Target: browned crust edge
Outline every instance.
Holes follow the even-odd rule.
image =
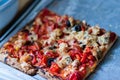
[[[0,61],[11,66],[12,67],[13,67],[27,74],[31,75],[35,75],[37,71],[38,70],[29,64],[26,64],[28,65],[23,68],[21,66],[21,62],[20,64],[17,60],[17,58],[12,58],[7,56],[7,54],[1,53],[0,54]]]
[[[37,74],[47,79],[48,80],[62,80],[60,77],[56,76],[55,76],[51,74],[45,70],[41,68],[39,68]]]

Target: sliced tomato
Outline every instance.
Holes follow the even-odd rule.
[[[78,54],[75,55],[78,60],[80,61],[81,60],[81,56]]]
[[[94,61],[95,59],[96,58],[92,55],[90,55],[89,54],[88,59]]]
[[[81,30],[84,31],[85,31],[85,27],[82,25]]]
[[[40,47],[37,42],[34,42],[34,44],[29,46],[28,45],[28,49],[35,51],[40,49]]]
[[[36,53],[35,54],[37,58],[42,59],[43,57],[43,52],[38,50],[34,52]]]
[[[78,68],[81,69],[80,72],[82,77],[84,77],[86,74],[86,69],[87,65],[85,64],[83,64]]]
[[[83,53],[83,52],[80,46],[76,45],[73,45],[73,50],[74,48],[76,52],[74,53]]]
[[[76,53],[74,53],[74,50],[70,50],[69,53],[69,54],[73,61],[76,57],[76,55],[75,57]]]
[[[35,45],[32,45],[27,47],[29,48],[27,49],[35,51],[38,50]]]
[[[36,57],[34,56],[33,55],[32,63],[33,65],[37,63]]]
[[[97,35],[99,36],[103,35],[105,32],[105,30],[104,29],[100,29],[100,33]]]
[[[58,42],[58,44],[62,43],[66,43],[66,41],[61,39],[60,39],[56,41]]]
[[[39,50],[41,46],[39,46],[41,45],[36,42],[34,42],[34,44],[37,49],[38,50]]]
[[[89,66],[92,67],[93,66],[95,62],[91,60],[89,60]]]
[[[41,38],[45,40],[49,38],[47,35],[42,35]]]
[[[37,35],[38,34],[40,27],[41,26],[37,25],[35,26],[34,27],[34,31]]]
[[[69,75],[68,80],[83,80],[83,77],[82,77],[80,72],[79,71],[75,71],[75,72]]]
[[[87,55],[88,54],[84,53],[82,58],[81,61],[83,63],[85,63],[87,60]]]
[[[69,53],[70,55],[73,60],[77,58],[79,61],[81,59],[83,52],[81,48],[79,46],[75,45],[74,45],[72,50],[69,51]]]
[[[47,56],[43,56],[41,60],[40,65],[45,66],[47,65]]]
[[[69,54],[72,59],[73,60],[77,58],[79,60],[81,60],[82,54],[82,53],[77,50],[71,50],[70,49]]]
[[[116,36],[117,35],[113,32],[111,32],[110,35],[110,42],[113,42],[115,40]]]
[[[38,36],[40,39],[41,36],[46,34],[46,30],[47,26],[43,25],[44,26],[41,26],[38,32]]]
[[[60,67],[54,62],[52,62],[52,64],[50,68],[50,72],[53,73],[58,73],[60,71]]]

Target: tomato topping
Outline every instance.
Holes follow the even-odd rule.
[[[82,31],[85,31],[85,27],[83,25],[81,28]]]
[[[46,40],[46,39],[50,38],[46,35],[42,35],[41,38]]]
[[[82,49],[78,46],[74,45],[72,50],[69,51],[69,53],[71,57],[73,60],[77,58],[79,61],[81,58],[83,53]]]
[[[110,35],[110,42],[113,42],[115,40],[116,34],[113,32],[111,32]]]
[[[62,43],[66,43],[66,41],[61,39],[60,39],[56,41],[58,42],[58,44]]]
[[[37,25],[35,26],[34,27],[34,31],[37,35],[38,34],[40,27],[41,26]]]
[[[68,80],[83,80],[83,78],[80,73],[81,72],[76,71],[75,72],[69,75]]]
[[[82,78],[83,77],[86,75],[86,66],[87,68],[86,64],[82,64],[79,68]]]
[[[38,50],[35,45],[30,45],[32,46],[28,46],[28,49],[35,51]]]
[[[87,60],[87,55],[88,54],[84,53],[82,58],[81,61],[83,63],[85,63]]]
[[[33,65],[37,63],[36,57],[34,56],[33,55],[32,63]]]
[[[90,55],[89,54],[88,59],[94,61],[95,59],[96,58],[92,55]]]
[[[43,57],[41,60],[40,65],[46,66],[47,64],[47,58],[48,57],[44,56]]]
[[[103,35],[105,32],[105,30],[104,29],[100,29],[100,33],[97,35],[99,36]]]
[[[5,47],[7,48],[9,52],[11,52],[13,48],[13,45],[11,44],[9,44]]]
[[[54,62],[53,61],[50,68],[50,72],[53,73],[58,73],[60,71],[60,67]]]
[[[54,58],[58,57],[60,55],[57,53],[52,51],[48,51],[46,54],[47,57]]]
[[[81,56],[78,54],[75,55],[78,60],[80,61],[81,60]]]
[[[43,57],[43,52],[41,51],[35,51],[36,57],[40,59],[44,58]]]
[[[28,49],[31,50],[35,51],[40,49],[40,47],[37,42],[34,42],[34,44],[28,46]]]

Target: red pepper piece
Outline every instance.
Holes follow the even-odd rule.
[[[54,62],[52,62],[52,64],[50,68],[50,72],[54,73],[58,73],[60,71],[60,67]]]
[[[32,63],[33,65],[37,63],[36,57],[34,56],[33,55]]]
[[[45,56],[44,55],[40,63],[41,65],[46,66],[47,64],[47,57]]]
[[[68,80],[83,80],[83,78],[80,73],[80,72],[77,71],[73,73],[69,75],[69,76]]]
[[[84,53],[82,58],[81,61],[83,63],[85,63],[87,60],[87,55],[88,54]]]

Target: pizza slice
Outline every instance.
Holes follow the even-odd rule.
[[[96,25],[97,26],[92,26],[88,25],[85,21],[76,20],[71,17],[66,15],[62,16],[58,15],[55,13],[47,9],[43,9],[36,17],[33,22],[32,25],[27,25],[14,36],[0,48],[0,61],[1,61],[24,72],[31,75],[38,74],[48,79],[49,80],[83,80],[90,74],[94,71],[96,67],[103,58],[108,51],[112,46],[116,40],[117,39],[117,35],[113,32],[105,30]]]

